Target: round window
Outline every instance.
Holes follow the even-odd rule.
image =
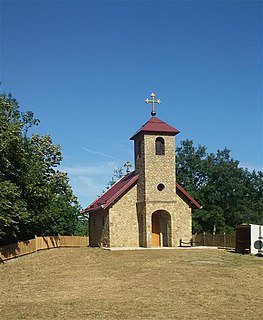
[[[161,184],[158,184],[157,189],[160,191],[162,191],[165,187],[163,183],[159,183]]]

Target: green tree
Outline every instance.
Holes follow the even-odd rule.
[[[25,201],[21,197],[21,193],[19,189],[15,184],[10,181],[0,181],[0,239],[10,239],[19,238],[21,230],[20,229],[20,225],[24,223],[28,218],[27,206]]]
[[[198,145],[198,147],[195,147],[192,140],[184,140],[186,141],[181,141],[181,145],[177,147],[176,152],[176,168],[177,178],[181,185],[187,189],[192,192],[199,190],[207,181],[206,169],[206,165],[205,160],[207,155],[206,152],[206,147]]]
[[[62,159],[61,149],[59,145],[54,145],[50,136],[28,135],[29,129],[39,123],[32,112],[22,113],[19,110],[19,103],[10,95],[0,94],[0,184],[1,188],[0,195],[0,243],[9,243],[14,241],[27,239],[35,235],[43,235],[74,234],[78,224],[79,206],[77,200],[72,191],[67,174],[56,170]]]
[[[247,170],[239,166],[239,161],[232,159],[229,149],[218,150],[216,154],[206,152],[206,148],[201,146],[195,147],[192,140],[185,140],[177,149],[177,179],[203,206],[203,210],[197,210],[193,212],[193,232],[200,232],[204,231],[211,232],[232,232],[237,224],[244,223],[260,223],[262,220],[262,202],[263,196],[262,192],[263,188],[262,172],[257,173],[254,171],[251,173]]]
[[[1,94],[0,97],[0,187],[0,240],[19,238],[21,231],[20,225],[28,218],[27,204],[21,196],[21,190],[17,184],[21,171],[22,140],[22,131],[24,123],[19,112],[17,101],[10,95]]]

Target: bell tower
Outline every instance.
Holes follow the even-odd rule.
[[[130,139],[134,140],[135,172],[139,177],[137,185],[137,210],[142,224],[141,229],[145,231],[140,241],[143,246],[150,246],[150,240],[148,234],[150,234],[151,218],[153,211],[167,209],[171,204],[176,202],[176,184],[175,161],[175,137],[180,131],[164,122],[156,117],[155,104],[162,101],[154,99],[155,95],[151,94],[152,99],[146,99],[145,103],[152,103],[151,119],[143,125]]]

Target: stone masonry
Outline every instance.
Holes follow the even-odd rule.
[[[178,191],[176,182],[175,141],[175,135],[180,131],[153,117],[130,139],[134,140],[135,172],[128,174],[119,181],[115,185],[83,211],[90,214],[90,245],[95,246],[100,245],[114,247],[124,247],[179,246],[180,239],[185,242],[190,242],[192,235],[192,207],[200,208],[199,204],[182,188]],[[162,153],[157,152],[157,141],[161,141]]]
[[[152,223],[152,214],[157,210],[165,211],[171,215],[171,233],[170,238],[171,246],[178,246],[181,238],[186,242],[190,241],[192,233],[192,222],[191,209],[188,204],[183,201],[176,193],[175,154],[175,140],[174,135],[146,134],[140,133],[135,139],[135,170],[139,173],[138,186],[137,207],[139,212],[138,215],[142,218],[145,225],[141,243],[142,246],[151,247]],[[164,138],[165,155],[156,155],[155,150],[155,144],[158,137]],[[161,182],[164,186],[164,190],[160,191],[156,188]],[[138,150],[138,145],[141,145],[141,150]]]
[[[110,208],[109,216],[110,218],[109,222],[110,226],[110,243],[111,247],[139,247],[139,230],[138,223],[136,206],[137,194],[137,187],[136,185],[132,188],[122,197]]]

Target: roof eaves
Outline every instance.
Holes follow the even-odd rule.
[[[187,192],[181,185],[180,186],[178,182],[176,182],[176,186],[181,193],[186,197],[187,197],[191,204],[195,206],[198,209],[202,209],[202,206]]]
[[[134,140],[136,136],[143,132],[143,133],[147,134],[161,134],[159,133],[166,135],[177,135],[181,131],[169,125],[165,122],[161,120],[154,116],[144,124],[130,139],[130,140]]]
[[[130,139],[130,140],[134,140],[138,135],[142,133],[150,135],[152,134],[156,134],[168,136],[168,135],[170,136],[174,136],[180,133],[179,129],[177,132],[167,132],[169,131],[165,132],[160,130],[161,131],[153,130],[140,130],[136,132]]]
[[[99,210],[104,208],[104,206],[102,205],[97,207],[91,208],[89,207],[92,205],[89,206],[81,211],[80,213],[82,214],[91,212]]]

